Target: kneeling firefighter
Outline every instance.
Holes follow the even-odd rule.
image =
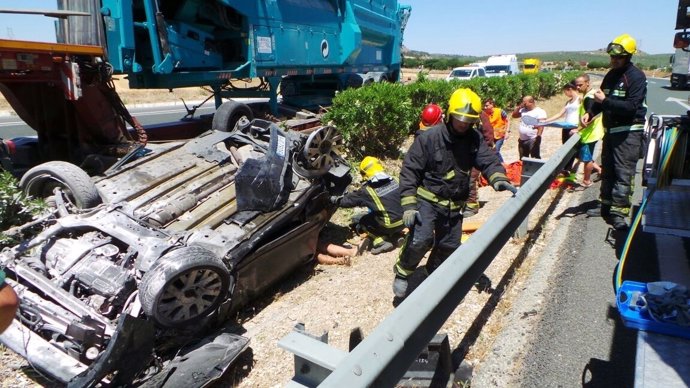
[[[355,229],[359,232],[365,232],[372,241],[372,253],[377,254],[393,250],[396,246],[389,239],[399,236],[404,228],[402,220],[402,208],[400,202],[399,186],[397,180],[387,174],[378,159],[367,155],[360,164],[359,169],[364,181],[363,185],[360,189],[340,197],[331,197],[331,202],[340,207],[348,208],[359,207],[365,207],[369,209],[369,213],[361,217],[355,224]]]
[[[403,221],[410,231],[394,268],[395,277],[393,287],[395,296],[401,298],[406,295],[409,276],[413,273],[428,250],[432,249],[425,268],[429,274],[440,265],[460,244],[462,229],[462,211],[469,194],[470,172],[473,167],[481,171],[495,190],[516,192],[516,188],[512,186],[496,153],[486,143],[479,127],[481,104],[479,96],[469,89],[462,88],[455,91],[450,98],[445,121],[429,128],[416,138],[405,156],[400,175],[401,204],[404,210]]]

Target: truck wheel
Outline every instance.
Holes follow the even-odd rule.
[[[162,256],[142,278],[139,288],[139,296],[144,312],[162,327],[179,328],[192,323],[196,323],[213,312],[224,300],[232,283],[232,278],[223,262],[211,252],[203,248],[192,246],[174,250]]]
[[[94,183],[85,171],[73,164],[61,161],[52,161],[41,164],[30,169],[23,175],[19,183],[20,188],[28,195],[37,198],[47,198],[53,195],[53,190],[58,187],[62,189],[68,197],[78,208],[85,209],[91,208],[99,205],[102,201]]]
[[[214,115],[212,123],[212,129],[224,132],[228,132],[233,130],[237,122],[243,117],[250,121],[254,119],[252,110],[245,104],[230,100],[225,102],[218,107]]]

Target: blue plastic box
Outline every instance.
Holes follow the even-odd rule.
[[[648,292],[646,283],[630,281],[624,281],[618,292],[617,299],[617,307],[622,317],[626,327],[632,328],[686,338],[690,339],[690,327],[686,327],[655,321],[646,310],[641,308],[635,304],[636,300],[635,295],[638,293],[645,294]]]

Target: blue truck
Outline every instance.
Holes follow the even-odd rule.
[[[373,82],[395,82],[400,78],[402,35],[412,8],[392,0],[82,0],[58,3],[58,9],[68,4],[70,8],[53,11],[29,11],[59,18],[57,25],[57,44],[0,40],[0,90],[18,115],[37,132],[38,141],[11,148],[4,139],[0,151],[3,169],[11,169],[13,159],[17,176],[34,162],[65,160],[81,166],[94,153],[120,159],[133,149],[129,141],[162,140],[192,136],[208,129],[231,130],[242,117],[252,120],[257,112],[269,112],[274,117],[288,117],[296,111],[279,107],[315,108],[329,104],[336,91]],[[113,74],[125,74],[132,89],[169,89],[198,86],[209,87],[217,109],[210,122],[188,120],[153,128],[142,128],[126,110],[110,81]],[[245,97],[262,97],[270,103],[253,106],[236,100]],[[0,9],[0,13],[21,11]],[[188,111],[194,117],[196,106]]]
[[[100,9],[108,52],[108,60],[116,73],[128,74],[131,88],[174,88],[194,86],[209,86],[213,89],[216,105],[221,106],[223,98],[246,97],[270,97],[272,111],[276,113],[279,91],[285,103],[302,107],[310,107],[327,104],[336,91],[369,82],[396,81],[400,78],[402,35],[411,10],[409,6],[401,5],[395,0],[272,0],[166,1],[144,0],[102,0]],[[248,78],[261,80],[259,86],[245,89],[233,87],[233,80]],[[243,105],[228,103],[233,110],[247,111]]]

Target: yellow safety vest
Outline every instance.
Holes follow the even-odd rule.
[[[581,143],[586,144],[592,143],[602,139],[604,135],[605,131],[602,121],[602,117],[601,113],[594,117],[586,127],[584,127],[579,131]],[[584,100],[588,98],[595,98],[593,97],[595,90],[591,90],[586,93],[579,108],[579,116],[580,118],[586,113],[584,107]]]

